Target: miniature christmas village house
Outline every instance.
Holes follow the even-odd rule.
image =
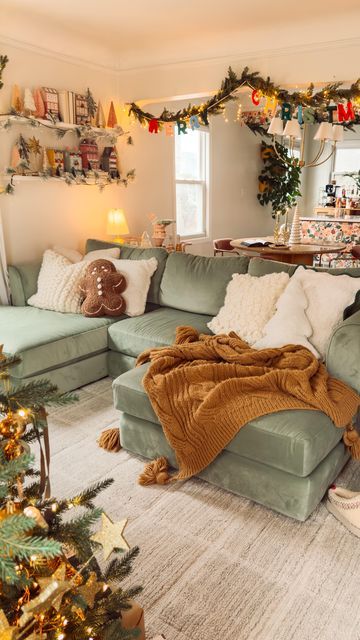
[[[118,161],[116,149],[113,147],[105,147],[102,153],[100,166],[102,170],[108,173],[113,178],[119,178],[120,176],[118,168]]]
[[[80,94],[75,94],[75,123],[79,125],[90,125],[90,119],[87,101],[85,96]]]
[[[62,150],[52,149],[47,149],[47,157],[50,167],[52,175],[60,177],[64,174],[64,153]]]
[[[94,140],[85,140],[80,143],[79,150],[81,154],[82,160],[82,168],[85,170],[93,170],[97,171],[99,168],[99,157],[98,146]]]
[[[81,175],[82,171],[82,158],[80,153],[76,151],[72,152],[66,151],[65,154],[65,168],[67,172],[71,173],[75,176]]]
[[[43,87],[41,91],[45,109],[45,117],[51,120],[59,120],[59,103],[57,90],[49,88]]]

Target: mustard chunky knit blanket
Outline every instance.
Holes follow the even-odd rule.
[[[175,453],[179,468],[176,479],[184,479],[196,474],[212,462],[243,426],[253,419],[275,412],[292,409],[319,410],[327,414],[337,427],[346,428],[344,435],[345,444],[351,449],[353,457],[360,458],[360,441],[357,431],[352,428],[352,421],[360,405],[360,396],[343,382],[330,376],[325,368],[310,351],[301,346],[290,345],[280,348],[257,350],[251,348],[234,333],[227,335],[210,335],[200,334],[192,327],[178,327],[175,345],[149,350],[139,356],[137,365],[150,361],[150,366],[142,382],[169,443]],[[160,458],[155,465],[161,482],[166,482],[166,460]],[[148,465],[149,475],[142,478],[143,485],[157,480],[150,479],[152,466]]]

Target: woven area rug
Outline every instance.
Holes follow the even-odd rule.
[[[131,545],[139,545],[141,550],[129,583],[143,585],[144,591],[139,600],[144,607],[148,639],[160,632],[169,640],[358,640],[360,636],[360,608],[358,604],[360,589],[360,540],[351,534],[321,505],[305,523],[299,523],[249,501],[195,479],[169,487],[139,487],[136,479],[145,462],[124,451],[109,454],[98,447],[95,441],[103,428],[118,425],[118,413],[112,406],[111,380],[106,379],[79,390],[80,402],[70,407],[52,410],[49,418],[52,455],[52,487],[54,496],[67,496],[104,477],[113,477],[116,483],[99,496],[98,502],[112,519],[130,518],[125,535]],[[337,482],[355,490],[360,490],[360,463],[350,462]]]

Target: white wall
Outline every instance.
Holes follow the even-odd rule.
[[[42,254],[44,249],[56,243],[82,250],[86,237],[105,237],[106,212],[111,208],[120,206],[124,186],[110,185],[101,194],[97,187],[77,186],[68,187],[66,184],[34,180],[17,183],[14,195],[1,195],[0,202],[8,262],[23,262],[38,259]],[[16,83],[22,87],[48,86],[81,92],[90,87],[96,100],[101,99],[107,115],[110,101],[118,97],[118,80],[115,74],[57,60],[50,56],[45,56],[6,45],[0,44],[0,52],[9,56],[9,62],[3,76],[5,86],[0,92],[0,113],[9,112],[12,85]],[[67,134],[61,141],[57,140],[56,135],[41,128],[37,129],[15,125],[6,132],[0,130],[0,171],[9,166],[11,149],[20,131],[26,137],[36,136],[42,143],[59,148],[72,147],[79,143],[75,133]],[[121,158],[122,147],[126,145],[125,138],[118,146]]]
[[[151,135],[136,123],[131,129],[136,146],[119,145],[124,169],[135,167],[137,175],[135,183],[127,188],[112,186],[100,194],[96,188],[74,187],[54,183],[26,182],[18,186],[16,194],[12,197],[1,197],[0,201],[4,222],[6,244],[9,262],[38,258],[46,247],[55,242],[81,248],[87,236],[105,237],[105,217],[108,209],[117,206],[125,207],[131,233],[136,234],[152,229],[147,215],[152,212],[162,217],[174,217],[173,141],[163,135]],[[230,62],[236,71],[240,71],[246,64],[281,84],[320,82],[332,80],[352,80],[358,76],[359,43],[342,43],[298,46],[257,55],[239,57],[163,66],[114,74],[3,45],[0,52],[9,54],[10,62],[4,74],[6,86],[0,93],[0,106],[2,111],[8,107],[11,85],[17,83],[22,86],[48,86],[80,90],[90,86],[96,98],[100,97],[107,107],[111,99],[126,101],[141,99],[156,100],[171,107],[171,97],[217,90]],[[257,179],[261,165],[259,154],[260,139],[231,119],[227,125],[220,115],[211,119],[211,237],[256,235],[270,233],[272,228],[271,211],[263,208],[257,202]],[[12,137],[16,133],[12,131],[8,134],[0,133],[0,166],[8,165]],[[211,253],[211,242],[193,246],[192,251]],[[149,109],[159,114],[160,107],[150,105]]]

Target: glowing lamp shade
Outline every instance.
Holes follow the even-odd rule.
[[[344,137],[344,130],[342,126],[333,125],[332,130],[333,128],[333,135],[332,140],[335,142],[339,142],[343,141]]]
[[[287,121],[284,131],[284,136],[292,137],[297,139],[301,139],[301,131],[300,126],[298,120],[292,119]]]
[[[119,242],[123,242],[122,236],[129,234],[129,230],[125,214],[122,209],[113,209],[108,212],[106,233],[110,236],[113,236],[115,240]]]
[[[331,124],[331,123],[326,122],[322,122],[319,127],[314,137],[314,140],[333,140],[333,128]]]
[[[283,134],[283,122],[281,118],[275,117],[273,117],[270,124],[267,132],[273,135],[278,135],[282,136]]]

